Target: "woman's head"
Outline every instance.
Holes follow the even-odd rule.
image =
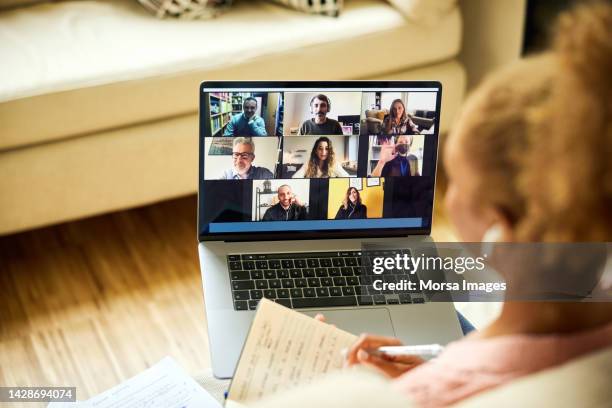
[[[404,103],[401,99],[395,99],[392,103],[390,107],[390,114],[392,119],[396,119],[398,118],[402,119],[402,120],[406,118],[407,115]]]
[[[315,142],[312,149],[305,174],[306,177],[316,177],[319,169],[324,176],[329,176],[329,169],[334,167],[335,159],[335,155],[332,143],[330,139],[326,137],[319,137]]]
[[[610,50],[610,8],[584,9],[561,19],[556,52],[549,55],[526,59],[486,80],[468,100],[447,143],[444,160],[449,182],[446,198],[447,209],[463,241],[480,241],[487,230],[496,225],[506,240],[523,241],[554,240],[558,241],[585,240],[609,240],[612,228],[612,216],[609,210],[612,191],[609,158],[612,153],[609,99],[612,54]]]
[[[346,192],[345,198],[343,201],[344,208],[347,209],[349,204],[349,203],[356,206],[361,205],[361,200],[359,191],[354,187],[349,187]]]

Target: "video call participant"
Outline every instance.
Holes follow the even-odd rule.
[[[293,176],[293,178],[318,178],[341,177],[349,177],[349,174],[344,170],[340,164],[335,161],[335,155],[332,143],[330,139],[326,137],[319,137],[314,144],[308,162],[303,165]]]
[[[403,136],[396,137],[395,145],[391,144],[383,145],[380,152],[380,158],[371,175],[373,177],[411,176],[420,176],[418,169],[418,158],[409,152],[413,141],[413,136]]]
[[[261,221],[288,221],[305,220],[307,217],[307,209],[294,194],[290,186],[285,184],[279,187],[277,191],[277,194],[279,202],[267,209]]]
[[[343,134],[341,126],[338,121],[327,117],[331,106],[331,101],[326,95],[320,94],[313,97],[310,102],[310,110],[313,118],[303,122],[299,130],[299,135],[341,135]]]
[[[385,136],[408,135],[420,133],[417,125],[412,120],[410,115],[406,111],[404,103],[401,99],[395,99],[392,103],[388,114],[384,117],[382,125],[382,134]]]
[[[340,207],[334,219],[367,219],[367,207],[364,205],[362,203],[359,191],[354,187],[349,187],[344,198],[343,203]]]
[[[264,119],[256,115],[257,105],[257,100],[252,97],[247,97],[243,102],[243,112],[233,116],[227,125],[224,131],[224,136],[267,136]]]
[[[273,178],[272,172],[266,168],[262,167],[253,166],[252,163],[255,157],[255,145],[253,141],[244,137],[238,137],[233,140],[233,149],[232,154],[233,164],[233,168],[226,170],[220,179],[268,179]]]

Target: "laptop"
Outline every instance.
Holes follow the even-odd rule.
[[[431,242],[431,234],[442,88],[440,82],[426,81],[240,82],[211,81],[200,84],[200,101],[198,228],[199,252],[213,373],[217,378],[231,378],[259,300],[265,297],[309,315],[323,312],[328,322],[355,334],[366,332],[398,337],[407,344],[447,343],[461,337],[461,330],[452,302],[430,302],[427,294],[375,290],[368,267],[371,254],[391,254]],[[389,275],[384,280],[398,280],[400,276]]]

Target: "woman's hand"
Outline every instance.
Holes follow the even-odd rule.
[[[357,341],[347,352],[345,365],[350,366],[360,364],[368,365],[380,371],[389,377],[393,378],[398,377],[415,367],[425,362],[421,357],[408,355],[404,356],[391,356],[383,354],[373,354],[371,351],[383,346],[398,346],[402,345],[400,340],[392,337],[378,336],[367,334],[362,334]],[[318,313],[314,319],[324,322],[326,321],[324,315]]]
[[[346,364],[349,366],[359,364],[368,365],[380,371],[389,377],[393,378],[398,377],[426,361],[417,356],[408,355],[392,356],[380,353],[374,352],[377,348],[385,346],[401,346],[402,344],[399,339],[392,337],[380,336],[368,334],[362,334],[354,345],[348,351],[346,358]]]

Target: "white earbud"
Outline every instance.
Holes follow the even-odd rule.
[[[500,224],[493,224],[486,230],[481,239],[482,243],[482,253],[488,255],[486,256],[491,256],[495,247],[495,243],[501,241],[503,234],[503,230]]]
[[[489,242],[493,243],[498,242],[500,241],[503,235],[503,231],[502,227],[498,224],[493,224],[492,226],[487,229],[483,235],[482,240],[482,242]]]

